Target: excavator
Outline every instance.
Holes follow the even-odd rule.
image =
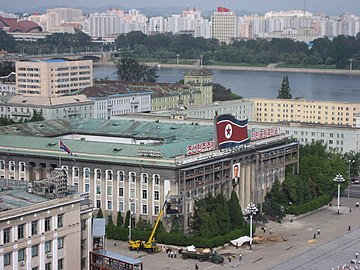
[[[128,246],[130,250],[142,250],[147,252],[148,253],[155,253],[160,252],[160,248],[157,245],[154,238],[157,228],[164,211],[165,207],[165,206],[169,207],[169,201],[168,203],[166,199],[165,201],[158,216],[155,224],[151,234],[149,238],[146,242],[141,240],[130,240]]]

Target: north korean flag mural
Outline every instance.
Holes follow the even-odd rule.
[[[247,130],[248,120],[239,120],[231,115],[221,115],[216,118],[216,126],[217,140],[219,149],[222,149],[235,146],[249,142],[249,139]]]

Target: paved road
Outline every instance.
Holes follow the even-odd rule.
[[[209,269],[217,270],[224,269],[250,269],[263,270],[272,269],[277,270],[302,269],[328,269],[335,268],[339,265],[349,264],[354,257],[355,252],[360,252],[360,208],[355,208],[356,198],[342,198],[340,209],[340,215],[337,215],[337,203],[336,198],[332,203],[333,206],[326,206],[319,210],[309,215],[294,220],[293,222],[285,221],[281,224],[272,222],[267,225],[266,235],[269,236],[269,229],[272,229],[273,235],[280,237],[287,241],[277,242],[267,242],[253,245],[253,252],[247,247],[237,249],[234,247],[228,247],[218,250],[219,253],[229,253],[234,254],[237,258],[229,263],[228,259],[223,265],[217,265],[207,262],[200,263],[193,259],[183,260],[178,256],[176,259],[171,259],[163,252],[152,255],[141,253],[131,252],[126,248],[126,243],[117,241],[114,247],[114,241],[109,240],[107,244],[108,249],[119,253],[123,255],[141,259],[144,261],[144,269],[194,269],[195,263],[198,263],[200,270]],[[317,243],[307,243],[312,239],[319,227],[322,233],[317,237]],[[260,236],[265,234],[259,229],[255,234]],[[239,262],[238,256],[241,252],[244,258]],[[347,231],[350,224],[351,232]]]

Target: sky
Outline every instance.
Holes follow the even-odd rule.
[[[224,6],[234,10],[243,10],[260,12],[264,12],[272,10],[277,11],[275,10],[304,9],[304,1],[306,1],[307,10],[312,12],[323,11],[330,15],[340,15],[345,12],[352,12],[360,16],[360,0],[224,0],[220,1],[212,0],[143,0],[59,0],[14,0],[10,1],[6,0],[0,0],[0,10],[11,11],[21,11],[23,12],[36,10],[36,7],[57,6],[62,6],[62,5],[74,7],[84,6],[95,7],[108,5],[119,6],[130,8],[153,7],[165,7],[169,6],[186,7],[195,7],[202,11],[208,11],[214,9],[218,6]]]

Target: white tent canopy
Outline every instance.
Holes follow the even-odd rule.
[[[232,240],[230,242],[232,245],[240,247],[243,243],[248,242],[250,242],[250,237],[246,236],[242,236],[242,237]]]

